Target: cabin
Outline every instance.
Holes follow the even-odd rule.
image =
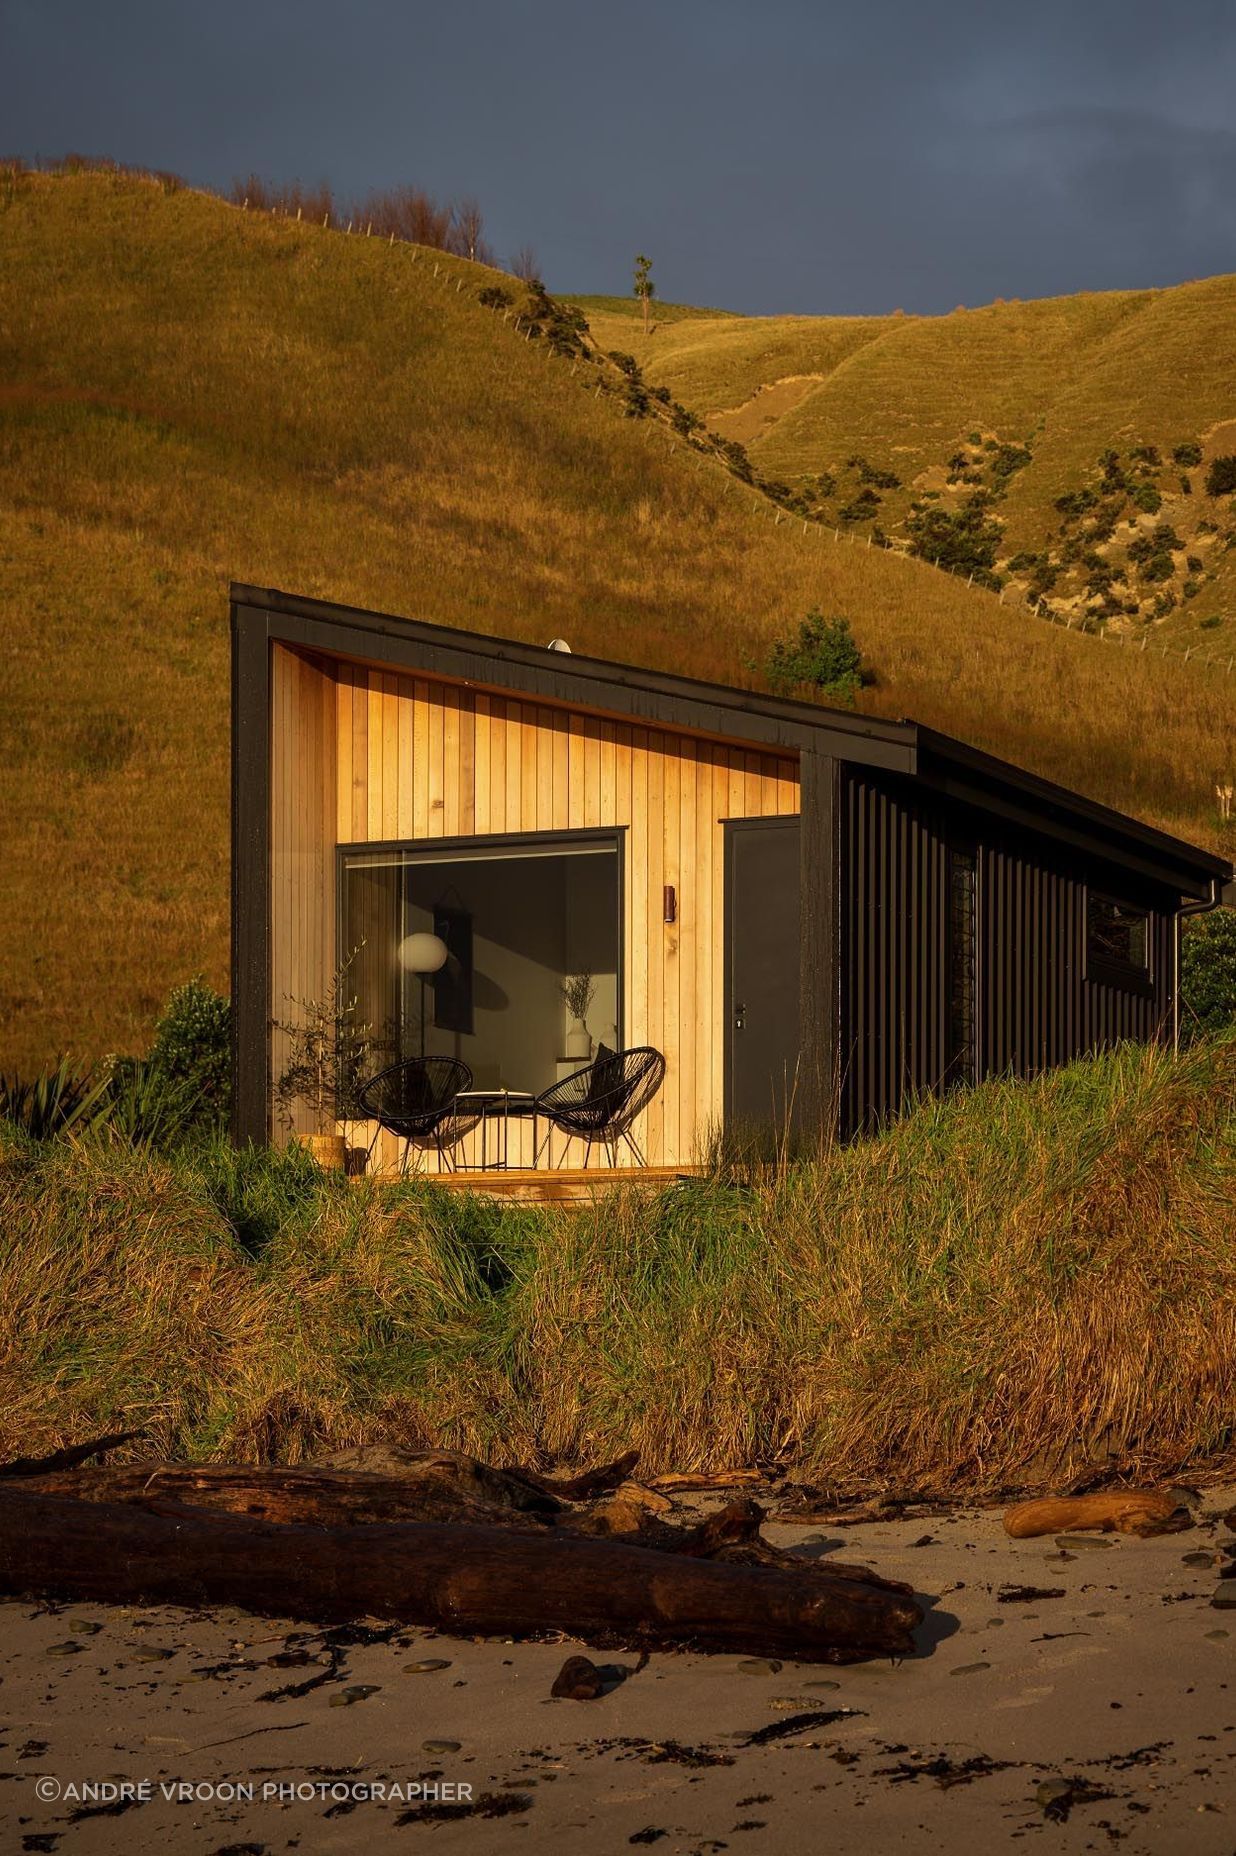
[[[382,1067],[419,1056],[465,1066],[469,1120],[449,1150],[428,1143],[415,1164],[459,1175],[565,1169],[682,1171],[698,1164],[720,1131],[755,1128],[857,1136],[882,1124],[913,1096],[999,1076],[1027,1077],[1117,1041],[1175,1038],[1181,917],[1214,906],[1233,871],[1224,860],[911,721],[892,721],[600,660],[255,588],[232,588],[234,1137],[259,1143],[310,1131],[305,1109],[279,1096],[299,1001],[327,999],[335,974]],[[527,1112],[565,1079],[584,1075],[583,1099],[618,1052],[658,1052],[654,1091],[620,1146],[587,1143]],[[342,1134],[369,1171],[395,1170],[408,1156],[398,1134],[359,1113]]]

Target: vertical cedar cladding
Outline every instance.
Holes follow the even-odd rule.
[[[1061,844],[955,804],[903,779],[850,765],[845,772],[842,806],[842,1131],[849,1134],[873,1127],[899,1111],[910,1094],[945,1087],[949,1079],[950,952],[948,917],[950,854],[974,855],[976,869],[975,1006],[978,1074],[1027,1076],[1122,1039],[1146,1041],[1173,1032],[1177,897],[1145,885],[1119,867],[1088,862]],[[1088,885],[1148,911],[1148,976],[1143,987],[1107,983],[1086,974],[1086,898]]]

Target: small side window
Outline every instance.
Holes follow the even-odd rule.
[[[1086,977],[1103,983],[1147,988],[1150,984],[1150,925],[1148,911],[1088,890],[1086,910]]]

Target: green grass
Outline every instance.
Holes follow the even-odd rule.
[[[1089,1471],[1151,1477],[1212,1472],[1231,1461],[1236,1384],[1236,1044],[1230,1037],[1177,1056],[1127,1047],[1028,1084],[997,1084],[921,1106],[886,1134],[802,1166],[740,1182],[721,1174],[680,1191],[612,1197],[593,1212],[486,1206],[419,1186],[357,1187],[321,1178],[302,1157],[207,1150],[172,1162],[94,1141],[0,1145],[0,1452],[28,1454],[125,1425],[143,1432],[129,1454],[288,1461],[361,1439],[456,1447],[505,1461],[595,1461],[638,1446],[645,1471],[774,1463],[841,1487],[1034,1489]]]
[[[7,654],[0,689],[0,795],[7,853],[0,895],[0,1069],[34,1071],[64,1049],[81,1059],[144,1046],[161,1001],[192,972],[226,986],[228,851],[227,585],[232,578],[539,642],[563,634],[579,650],[742,684],[813,607],[847,616],[875,679],[858,706],[919,719],[1185,835],[1222,845],[1232,836],[1214,817],[1213,777],[1231,763],[1230,688],[1196,667],[1139,661],[1023,618],[923,565],[802,530],[654,420],[625,418],[612,371],[551,356],[476,300],[498,275],[443,255],[236,209],[215,198],[121,175],[75,174],[16,177],[0,191],[0,630]],[[715,325],[698,316],[663,325],[667,337]]]

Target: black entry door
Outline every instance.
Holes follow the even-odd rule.
[[[799,1052],[800,854],[799,820],[795,817],[736,821],[726,823],[725,1000],[726,1026],[726,1109],[728,1123],[785,1126],[787,1105],[792,1105]]]

